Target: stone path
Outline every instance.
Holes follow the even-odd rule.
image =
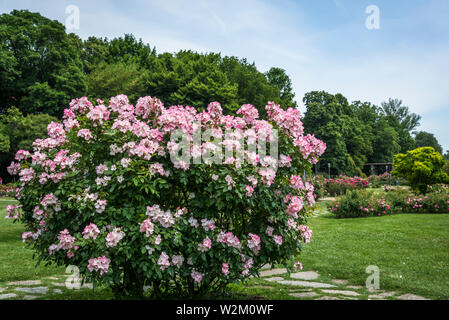
[[[330,212],[326,209],[328,208],[323,208],[319,206],[316,206],[312,212],[311,215],[311,217],[317,217],[326,214],[327,214]],[[318,200],[318,202],[325,202],[334,201],[337,199],[333,197],[326,197]]]
[[[396,292],[391,292],[380,290],[374,291],[368,290],[362,286],[349,284],[348,280],[340,279],[329,279],[325,280],[318,272],[312,271],[305,271],[288,274],[287,270],[283,268],[267,269],[271,266],[267,266],[260,273],[259,283],[254,285],[253,288],[262,288],[269,289],[271,284],[273,290],[279,287],[280,284],[290,291],[289,296],[297,299],[318,300],[429,300],[427,298],[412,294],[400,294]],[[263,284],[260,283],[262,280]]]
[[[407,294],[395,292],[390,292],[381,290],[373,291],[368,290],[362,286],[352,285],[346,280],[342,279],[333,279],[321,276],[318,272],[312,271],[305,271],[288,274],[287,270],[283,268],[268,269],[272,266],[266,266],[260,273],[260,278],[253,278],[247,286],[255,289],[266,290],[275,290],[279,291],[281,287],[292,299],[307,300],[429,300],[423,297],[413,294]],[[53,299],[64,293],[68,293],[71,289],[66,288],[65,283],[66,275],[48,277],[38,280],[14,281],[8,282],[4,284],[0,284],[0,300],[28,300]],[[92,290],[92,284],[87,282],[78,290]]]
[[[62,275],[58,276],[56,275],[37,280],[11,281],[0,285],[0,300],[27,300],[52,299],[55,295],[59,295],[74,290],[66,288],[65,281],[68,275]],[[81,286],[79,290],[91,290],[93,286],[91,283],[86,283]]]

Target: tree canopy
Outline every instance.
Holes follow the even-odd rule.
[[[24,116],[36,114],[46,114],[61,118],[63,109],[67,107],[71,99],[86,96],[93,100],[99,98],[107,102],[111,96],[123,93],[130,97],[130,103],[135,103],[138,96],[156,96],[167,105],[190,105],[200,110],[212,101],[220,101],[224,114],[234,114],[242,104],[253,104],[263,120],[267,118],[265,106],[269,100],[284,107],[298,108],[291,80],[286,70],[274,66],[263,74],[258,70],[254,62],[248,62],[245,58],[223,56],[219,53],[200,53],[185,49],[175,53],[158,53],[155,48],[129,34],[114,39],[100,38],[92,36],[83,40],[73,33],[67,34],[64,26],[59,22],[25,10],[15,10],[10,13],[0,14],[0,114],[11,114],[16,109]],[[419,125],[421,117],[413,113],[398,99],[389,99],[379,107],[367,102],[355,101],[351,103],[340,93],[332,94],[322,91],[313,91],[306,94],[303,100],[307,110],[304,116],[304,130],[327,143],[327,151],[319,164],[320,170],[327,171],[327,163],[331,164],[333,174],[358,175],[369,172],[365,166],[366,162],[391,162],[395,154],[423,146],[431,146],[441,153],[442,149],[433,134],[421,131],[411,135]],[[6,132],[0,136],[1,147],[6,149],[9,142],[14,150],[14,144]],[[42,121],[46,124],[48,119],[42,116]]]
[[[71,98],[86,94],[86,83],[82,68],[82,63],[78,52],[67,34],[63,25],[58,22],[43,17],[38,13],[14,10],[9,14],[0,14],[0,78],[2,82],[2,87],[0,93],[0,112],[4,114],[9,107],[16,106],[25,114],[44,113],[59,116]]]
[[[17,107],[12,107],[4,114],[0,115],[0,166],[1,170],[0,174],[1,178],[6,176],[6,168],[10,163],[19,149],[28,150],[32,150],[32,144],[35,139],[44,137],[47,132],[47,125],[53,121],[57,121],[57,119],[47,114],[29,114],[25,116],[22,113]]]
[[[423,131],[413,133],[415,134],[415,143],[416,147],[432,147],[438,152],[442,154],[443,154],[443,149],[441,145],[439,143],[436,137],[431,133]]]
[[[365,163],[383,163],[392,162],[394,155],[404,150],[409,151],[415,147],[415,141],[410,133],[419,123],[420,116],[409,112],[408,107],[403,106],[400,100],[392,99],[378,107],[368,102],[355,101],[351,103],[341,94],[332,94],[322,91],[314,91],[306,94],[303,100],[306,107],[306,112],[304,116],[304,125],[306,132],[313,134],[327,143],[328,147],[319,164],[320,170],[327,171],[327,163],[331,163],[331,173],[336,174],[345,174],[352,175],[356,174],[369,173],[369,168],[365,167]]]

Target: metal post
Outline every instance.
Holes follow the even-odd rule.
[[[391,186],[391,173],[388,172],[388,165],[387,165],[388,179],[388,185]]]
[[[330,173],[331,163],[328,163],[328,174],[330,180]]]

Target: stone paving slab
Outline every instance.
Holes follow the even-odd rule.
[[[345,288],[352,289],[356,289],[356,290],[364,288],[361,286],[356,286],[352,285],[354,286],[348,286]]]
[[[430,300],[423,297],[417,295],[411,294],[406,294],[402,295],[396,298],[403,300]]]
[[[284,268],[279,268],[277,269],[265,270],[260,272],[260,277],[264,277],[276,275],[287,273],[287,270]]]
[[[299,272],[290,274],[290,277],[294,279],[309,280],[314,280],[318,278],[319,276],[319,274],[313,271],[306,271],[304,272]]]
[[[26,295],[22,298],[25,300],[34,300],[40,297],[31,295]]]
[[[388,297],[394,296],[397,293],[395,292],[385,292],[375,295],[369,295],[368,298],[373,299],[382,299]]]
[[[346,285],[348,282],[348,280],[336,279],[332,279],[331,281],[336,284],[342,285]]]
[[[0,288],[0,293],[6,290],[5,289],[5,288]]]
[[[284,280],[282,281],[277,281],[278,283],[283,284],[297,286],[305,287],[320,288],[331,288],[336,286],[330,284],[317,282],[302,281],[288,280]]]
[[[18,287],[20,288],[15,288],[16,291],[24,292],[28,293],[41,294],[46,294],[48,290],[48,288],[46,287],[28,287],[30,288],[24,287]]]
[[[67,284],[63,283],[52,282],[52,285],[59,287],[66,287],[66,285]]]
[[[33,285],[41,285],[41,281],[39,280],[28,280],[26,281],[20,281],[12,282],[8,282],[8,285],[22,285],[26,286]]]
[[[314,300],[345,300],[337,297],[336,297],[323,296]]]
[[[309,292],[313,291],[313,289],[307,288],[297,288],[295,289],[290,289],[290,292],[298,293],[298,292],[300,293],[305,292]]]
[[[13,293],[10,293],[6,294],[0,294],[0,300],[3,300],[13,298],[17,296],[17,295]]]
[[[62,292],[62,290],[58,289],[53,289],[53,293],[57,294],[61,294]]]
[[[285,279],[281,277],[271,277],[273,278],[268,278],[262,280],[273,282],[276,281],[281,281]]]
[[[289,295],[294,297],[303,298],[314,297],[318,295],[317,293],[313,292],[303,292],[301,293],[290,293]]]
[[[354,291],[336,290],[322,290],[322,292],[330,294],[337,294],[353,296],[359,296],[360,294]]]

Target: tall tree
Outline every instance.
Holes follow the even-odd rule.
[[[420,132],[414,132],[415,136],[415,141],[416,147],[432,147],[438,152],[443,155],[443,149],[441,145],[438,142],[437,138],[431,133],[423,131],[418,131]]]
[[[313,91],[306,94],[303,100],[307,110],[304,116],[303,121],[305,131],[314,135],[325,142],[328,146],[326,152],[321,158],[319,166],[321,171],[327,171],[327,163],[331,164],[332,173],[353,174],[361,174],[361,170],[365,161],[372,151],[371,146],[371,132],[355,115],[353,107],[348,102],[344,96],[340,94],[333,95],[323,91]]]
[[[272,67],[269,71],[265,73],[269,84],[278,90],[278,94],[281,101],[280,102],[281,105],[287,107],[298,107],[296,101],[294,101],[295,94],[294,94],[291,80],[289,76],[287,75],[285,70],[277,67]]]
[[[47,125],[53,121],[57,121],[57,119],[46,114],[31,114],[24,116],[17,107],[12,107],[5,113],[0,116],[0,173],[2,178],[8,178],[9,176],[6,171],[6,168],[13,159],[16,152],[20,149],[31,150],[33,141],[38,138],[44,138],[47,133]]]
[[[402,105],[402,100],[389,98],[388,102],[382,102],[382,110],[385,117],[391,127],[395,128],[399,136],[399,143],[401,147],[401,152],[405,152],[411,150],[415,148],[415,143],[413,138],[411,134],[414,129],[420,125],[421,116],[411,112],[407,106]]]
[[[219,68],[220,54],[201,54],[191,51],[181,51],[174,56],[168,52],[158,56],[153,68],[148,74],[146,84],[149,95],[157,96],[167,105],[179,104],[188,105],[200,108],[206,107],[210,101],[218,101],[222,103],[224,112],[229,113],[234,113],[239,107],[237,102],[238,90],[237,85],[229,80],[226,74]]]
[[[87,77],[88,87],[88,97],[94,101],[99,98],[103,100],[107,100],[111,97],[121,94],[126,94],[129,98],[131,103],[135,104],[138,98],[144,96],[146,92],[145,83],[145,79],[147,75],[147,71],[142,72],[136,63],[132,63],[126,64],[121,62],[107,64],[105,63],[98,64]]]
[[[86,89],[86,84],[79,53],[66,33],[65,28],[61,23],[46,18],[37,13],[32,13],[26,10],[15,10],[8,14],[1,14],[0,19],[0,77],[2,81],[2,87],[0,91],[0,112],[4,113],[10,106],[17,106],[24,114],[37,113],[47,113],[59,116],[72,98],[83,95]]]

